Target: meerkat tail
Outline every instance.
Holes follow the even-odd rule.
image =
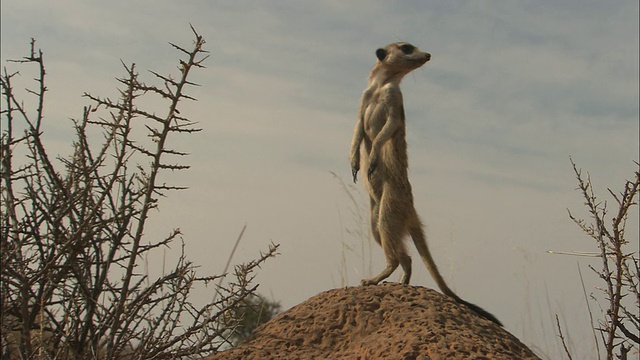
[[[482,317],[495,323],[500,326],[502,326],[502,324],[495,316],[478,306],[462,299],[450,289],[442,277],[432,257],[428,247],[422,226],[419,221],[419,220],[409,228],[410,235],[419,254],[429,272],[442,292],[446,295],[452,297],[455,301],[464,305]]]
[[[438,286],[443,293],[457,300],[461,300],[448,286],[442,277],[432,257],[429,249],[426,240],[421,224],[420,223],[410,226],[410,235],[419,254],[426,267]]]
[[[477,314],[486,319],[500,326],[504,325],[492,314],[480,307],[474,304],[468,302],[456,296],[456,301],[466,306]]]

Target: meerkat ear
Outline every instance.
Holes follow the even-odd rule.
[[[386,50],[382,48],[380,48],[376,50],[376,55],[379,60],[382,61],[384,60],[387,54]]]

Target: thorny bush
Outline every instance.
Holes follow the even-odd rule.
[[[626,232],[627,220],[633,207],[638,205],[636,198],[640,190],[640,171],[636,170],[632,179],[626,181],[621,192],[617,193],[609,189],[609,193],[615,201],[612,218],[608,219],[609,211],[607,201],[597,200],[589,174],[585,174],[571,161],[578,183],[578,189],[582,194],[591,222],[575,216],[569,211],[570,218],[588,235],[595,241],[599,251],[595,256],[601,261],[599,266],[590,266],[604,285],[600,289],[607,304],[600,304],[595,295],[591,295],[592,300],[596,301],[603,314],[594,326],[595,343],[600,353],[599,343],[603,343],[606,359],[627,359],[629,354],[635,358],[640,349],[640,263],[636,245],[629,249],[630,242]],[[571,355],[565,343],[558,322],[558,329],[567,354],[570,359]],[[596,330],[600,336],[596,336]]]
[[[183,242],[181,255],[173,268],[156,279],[140,270],[141,263],[148,254],[181,240],[178,228],[162,239],[150,239],[144,236],[151,210],[158,208],[159,198],[185,187],[161,183],[158,178],[166,170],[184,170],[190,166],[177,162],[188,154],[167,146],[169,137],[188,136],[199,130],[191,120],[181,115],[180,104],[186,100],[196,100],[184,91],[197,84],[187,80],[193,71],[200,68],[207,57],[202,36],[192,29],[195,37],[192,50],[171,44],[181,55],[177,77],[151,72],[160,86],[148,85],[140,80],[135,65],[125,66],[126,75],[118,80],[122,87],[118,101],[85,94],[92,104],[84,108],[81,119],[74,121],[75,137],[72,156],[53,158],[47,153],[43,139],[46,86],[43,54],[32,41],[30,54],[15,63],[22,67],[36,66],[35,87],[26,91],[36,102],[31,109],[16,95],[12,83],[20,73],[3,70],[0,83],[2,94],[0,157],[1,223],[1,280],[2,359],[141,359],[198,358],[231,345],[230,335],[240,322],[235,309],[258,287],[251,284],[254,269],[278,250],[274,244],[255,261],[235,267],[235,278],[216,288],[217,296],[205,306],[195,306],[189,295],[198,284],[207,284],[224,276],[198,276],[194,265],[185,258]],[[162,106],[151,111],[139,106],[140,99],[151,97]],[[96,131],[104,136],[100,142],[93,141]]]

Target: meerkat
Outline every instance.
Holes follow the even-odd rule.
[[[367,171],[365,179],[366,187],[370,196],[371,216],[371,231],[376,242],[383,248],[387,264],[386,268],[378,275],[370,279],[362,279],[362,285],[374,285],[389,277],[400,265],[404,272],[401,282],[408,285],[411,275],[411,259],[407,253],[402,239],[408,234],[412,239],[421,258],[442,292],[468,307],[483,317],[501,326],[499,320],[485,310],[458,297],[447,285],[441,275],[429,251],[422,225],[413,203],[412,189],[408,177],[408,164],[405,117],[400,82],[405,75],[423,65],[431,59],[431,55],[406,42],[398,42],[376,50],[377,60],[370,73],[368,86],[362,95],[350,153],[350,159],[354,184],[360,169],[361,158]],[[364,146],[364,153],[362,158],[360,152]]]

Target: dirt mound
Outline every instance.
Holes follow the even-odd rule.
[[[215,355],[207,359],[412,359],[539,359],[536,355],[511,334],[493,323],[478,316],[466,307],[435,291],[420,287],[388,283],[381,285],[330,290],[315,296],[283,313],[256,329],[252,337],[235,348]]]

